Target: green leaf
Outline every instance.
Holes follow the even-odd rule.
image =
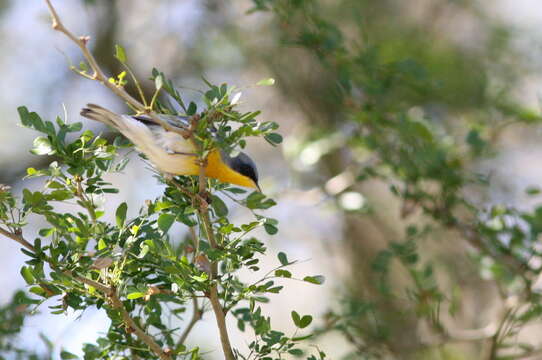
[[[125,64],[127,59],[125,49],[121,46],[117,44],[115,46],[116,53],[115,56],[120,62],[124,64],[124,62]]]
[[[194,102],[190,102],[190,103],[186,112],[188,116],[192,116],[192,115],[196,114],[197,110],[197,106]]]
[[[308,334],[310,335],[307,335],[296,337],[291,338],[291,340],[295,342],[300,341],[302,341],[310,338],[314,336],[313,334]]]
[[[39,286],[34,286],[30,288],[29,291],[30,292],[42,297],[48,297],[46,291],[42,288]]]
[[[278,294],[283,288],[283,286],[278,286],[274,287],[267,289],[267,292],[272,293]]]
[[[293,355],[296,356],[302,356],[303,354],[303,350],[299,349],[290,349],[292,350],[288,350],[288,353]]]
[[[21,119],[22,124],[27,127],[32,128],[38,131],[45,133],[50,134],[50,129],[48,129],[38,114],[34,112],[29,112],[26,107],[23,106],[18,108],[18,112]]]
[[[212,195],[212,200],[211,204],[215,212],[218,217],[224,217],[228,215],[228,208],[224,202],[221,198],[215,195]]]
[[[67,131],[70,132],[77,132],[82,130],[83,124],[81,122],[78,122],[68,125]]]
[[[159,217],[157,222],[159,229],[165,233],[168,231],[174,222],[176,217],[175,215],[167,213],[162,213]]]
[[[148,245],[144,244],[142,244],[140,253],[137,256],[137,258],[141,259],[145,257],[145,256],[149,251],[150,249]]]
[[[61,359],[64,360],[74,359],[78,359],[79,358],[75,355],[67,351],[63,350],[62,350],[60,354]]]
[[[307,276],[303,278],[303,281],[319,285],[323,284],[325,281],[325,277],[321,275],[317,275],[315,276]]]
[[[107,246],[106,241],[105,243],[104,239],[100,239],[98,242],[98,250],[102,250],[106,248]]]
[[[282,143],[283,139],[282,135],[281,135],[277,133],[272,133],[265,135],[265,139],[270,143],[273,145],[277,145],[281,143]]]
[[[279,252],[277,256],[278,258],[278,259],[283,266],[288,265],[289,261],[288,263],[287,255],[283,252]]]
[[[305,328],[311,324],[313,319],[312,316],[308,315],[306,315],[301,318],[299,325],[300,328]]]
[[[118,228],[123,228],[125,223],[127,211],[127,203],[123,201],[118,207],[116,211],[116,223]]]
[[[127,299],[134,300],[132,299],[137,299],[145,296],[145,293],[141,292],[133,292],[127,295]]]
[[[299,315],[296,311],[292,311],[291,314],[292,319],[294,323],[297,327],[300,327],[300,323],[301,319]]]
[[[25,266],[23,266],[20,272],[22,276],[28,285],[31,285],[35,283],[35,278],[30,268]]]
[[[267,79],[263,79],[256,83],[258,84],[255,85],[262,86],[271,86],[275,84],[275,79],[273,78],[265,78]]]
[[[292,276],[291,272],[287,270],[280,269],[275,271],[275,276],[280,277],[289,278],[293,277]]]
[[[35,139],[33,143],[33,148],[30,152],[36,155],[51,155],[55,153],[55,152],[49,139],[45,137],[40,136]]]
[[[73,198],[74,196],[72,192],[68,190],[53,190],[47,197],[48,199],[58,201],[62,201]]]
[[[266,232],[270,235],[274,235],[278,232],[278,228],[275,226],[271,224],[264,224],[264,228]]]
[[[267,198],[267,200],[265,195],[257,191],[255,191],[249,195],[246,199],[246,206],[250,209],[267,209],[277,204],[274,200]]]

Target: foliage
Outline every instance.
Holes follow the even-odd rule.
[[[282,44],[281,59],[292,47],[304,49],[304,61],[319,74],[317,80],[292,72],[282,74],[284,90],[292,94],[300,93],[314,123],[300,154],[306,149],[318,149],[315,165],[320,172],[329,171],[329,177],[345,175],[354,180],[335,194],[339,201],[345,192],[362,192],[364,182],[376,180],[386,185],[401,204],[403,240],[386,239],[387,246],[374,257],[370,278],[379,280],[363,289],[360,280],[341,311],[331,311],[329,324],[321,331],[338,330],[356,347],[352,358],[419,358],[434,350],[442,356],[441,345],[456,342],[490,343],[489,359],[516,358],[536,354],[536,344],[524,344],[517,336],[532,322],[540,324],[539,304],[541,293],[535,283],[540,276],[539,229],[542,214],[539,207],[531,211],[519,210],[508,204],[485,206],[471,197],[474,190],[483,193],[493,179],[476,171],[476,164],[495,155],[499,150],[499,136],[512,124],[531,126],[541,124],[541,115],[520,105],[514,98],[512,90],[519,77],[520,62],[509,64],[509,56],[515,52],[510,45],[510,29],[487,18],[481,8],[468,2],[437,1],[428,6],[430,14],[466,13],[482,25],[485,41],[478,42],[476,51],[469,51],[436,30],[437,18],[409,19],[401,2],[383,1],[254,0],[250,12],[263,11],[270,13],[276,24],[276,33]],[[455,338],[441,318],[447,311],[453,317],[461,303],[454,291],[460,284],[449,284],[435,275],[435,265],[440,262],[435,253],[421,255],[420,247],[438,242],[444,230],[453,231],[457,247],[467,248],[471,254],[470,263],[498,289],[500,313],[496,317],[494,331],[468,340]],[[421,324],[428,326],[438,341],[428,343],[423,336],[412,335],[419,344],[400,347],[398,339]],[[408,283],[389,283],[389,276],[396,269],[409,277]],[[354,259],[353,272],[360,273],[358,265],[365,260]],[[299,83],[311,84],[309,91],[299,91]],[[361,216],[370,217],[373,212],[361,211]],[[280,58],[270,62],[277,68]],[[465,259],[455,258],[456,264]],[[431,227],[423,226],[430,220]]]
[[[275,268],[249,284],[239,274],[241,271],[260,272],[260,257],[266,254],[266,245],[252,234],[261,227],[270,235],[278,233],[278,220],[264,216],[262,211],[276,205],[275,201],[258,192],[249,193],[246,190],[203,177],[178,176],[170,180],[157,173],[157,179],[164,184],[163,196],[145,203],[134,218],[127,217],[129,208],[122,202],[114,213],[114,223],[104,220],[108,216],[99,205],[105,196],[123,191],[103,179],[107,173],[122,172],[128,160],[118,154],[130,145],[118,137],[112,143],[88,130],[83,131],[81,123],[68,124],[58,117],[54,123],[23,107],[18,108],[23,125],[42,134],[35,139],[32,153],[55,158],[46,169],[28,168],[27,177],[43,179],[43,188],[35,192],[25,188],[18,199],[6,186],[0,191],[0,232],[25,246],[22,250],[29,257],[20,273],[29,286],[29,292],[41,300],[58,298],[58,304],[51,307],[53,314],[65,314],[69,310],[82,311],[92,306],[105,311],[112,322],[106,335],[83,347],[85,359],[139,358],[202,359],[201,347],[189,347],[184,343],[192,327],[209,309],[210,302],[217,318],[226,359],[228,349],[224,345],[228,330],[218,317],[230,314],[237,319],[239,329],[253,332],[247,351],[234,349],[236,359],[283,359],[287,355],[306,356],[307,359],[324,359],[325,354],[318,350],[315,356],[301,344],[312,336],[305,330],[300,335],[297,331],[290,336],[273,328],[261,305],[270,301],[269,295],[278,294],[283,288],[281,279],[295,279],[287,268],[297,262],[288,260],[284,253],[280,254]],[[225,84],[217,86],[205,81],[209,89],[201,96],[202,110],[193,102],[186,106],[179,92],[163,73],[153,69],[156,93],[150,104],[158,113],[188,116],[192,125],[191,137],[198,146],[198,157],[203,160],[212,149],[218,148],[228,152],[244,147],[248,136],[263,137],[274,146],[282,137],[274,132],[278,126],[273,122],[257,122],[259,112],[240,113],[236,108],[238,90]],[[25,238],[30,215],[40,216],[47,223],[30,244]],[[254,216],[250,223],[234,224],[228,216],[231,205],[246,208]],[[22,325],[23,315],[18,315],[12,304],[5,316],[17,316],[4,322],[18,328]],[[312,322],[311,315],[296,315],[293,320],[300,332]],[[176,223],[183,224],[190,233],[182,239],[172,235],[170,229]],[[192,320],[172,329],[170,319],[186,320],[192,306]],[[320,284],[324,279],[320,276],[305,276],[297,280]],[[115,86],[124,87],[126,73],[112,80]],[[117,60],[126,63],[126,55],[121,47],[117,47]],[[158,100],[162,89],[175,104]],[[24,303],[35,303],[22,293],[17,295]],[[57,204],[70,204],[70,211],[60,211]],[[78,358],[74,355],[62,350],[62,359]],[[7,327],[3,339],[12,331]]]

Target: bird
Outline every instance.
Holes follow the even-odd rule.
[[[198,158],[194,144],[190,140],[175,132],[167,130],[160,125],[153,122],[151,118],[145,115],[139,115],[135,116],[115,113],[98,105],[91,104],[81,110],[81,116],[111,126],[117,130],[133,143],[138,150],[145,155],[158,170],[164,173],[174,175],[198,175],[200,170],[198,163]],[[246,154],[241,152],[234,158],[221,149],[215,148],[208,153],[205,169],[205,176],[216,179],[222,182],[249,188],[255,189],[261,192],[258,182],[258,172],[255,162]],[[178,124],[188,125],[187,117],[168,115],[158,115],[162,121],[167,121],[169,125],[179,127]]]

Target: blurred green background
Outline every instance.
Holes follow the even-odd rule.
[[[524,190],[542,183],[539,108],[542,44],[542,5],[535,1],[397,0],[241,0],[229,2],[214,0],[95,0],[91,1],[59,0],[54,2],[67,27],[78,34],[91,36],[91,49],[108,75],[121,73],[121,65],[114,57],[114,44],[122,44],[147,95],[155,90],[149,78],[152,67],[160,69],[180,87],[188,100],[197,99],[203,75],[214,83],[226,82],[242,88],[244,110],[262,109],[262,118],[279,122],[285,141],[279,151],[261,143],[249,143],[247,150],[259,165],[264,191],[279,200],[269,216],[279,219],[282,231],[268,243],[272,259],[281,248],[302,261],[299,270],[326,275],[324,287],[292,283],[265,308],[274,320],[289,329],[289,308],[317,315],[316,328],[322,334],[314,340],[331,358],[448,359],[498,359],[491,348],[491,336],[472,335],[459,329],[484,329],[497,321],[509,294],[516,295],[508,282],[487,273],[484,261],[500,261],[498,256],[483,258],[450,219],[480,217],[496,203],[527,212],[539,202]],[[121,112],[128,109],[98,84],[76,76],[68,67],[81,61],[79,50],[51,28],[43,1],[0,0],[0,170],[0,182],[16,188],[37,186],[31,180],[21,180],[28,168],[48,165],[28,152],[35,134],[19,125],[16,107],[23,105],[49,119],[61,115],[98,131],[111,131],[77,115],[86,103],[97,103]],[[392,296],[383,290],[377,261],[391,242],[399,242],[413,226],[429,233],[416,244],[417,257],[433,262],[434,279],[440,287],[438,317],[445,332],[428,325],[419,291],[413,299],[407,290],[412,280],[399,264],[386,264],[387,285],[398,295]],[[79,354],[82,342],[92,342],[107,326],[106,317],[97,310],[52,317],[44,304],[37,315],[28,319],[19,341],[32,350],[46,351],[39,334],[45,333],[58,353],[62,347]],[[123,190],[102,205],[109,210],[126,200],[130,209],[160,193],[160,186],[135,155],[123,175],[110,178]],[[24,283],[16,270],[24,260],[15,243],[0,241],[2,274],[0,300],[6,302]],[[209,359],[221,358],[211,316],[196,328],[190,342],[201,344]],[[513,343],[525,342],[536,348],[541,323],[533,323],[514,334]],[[424,209],[420,191],[442,200],[445,210]],[[466,198],[475,211],[457,210],[454,215],[444,214]],[[242,347],[247,339],[232,323],[234,345]],[[254,87],[255,82],[268,77],[277,79],[274,87]],[[531,350],[524,359],[542,359]],[[400,196],[394,195],[393,187],[401,188]],[[499,296],[505,286],[508,296]],[[470,181],[477,176],[485,181]]]

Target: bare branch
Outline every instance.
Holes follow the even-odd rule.
[[[189,334],[192,330],[196,323],[201,319],[203,314],[203,310],[199,307],[199,304],[196,296],[192,297],[193,307],[193,314],[191,319],[189,323],[183,332],[178,342],[178,345],[184,345],[185,342]]]

